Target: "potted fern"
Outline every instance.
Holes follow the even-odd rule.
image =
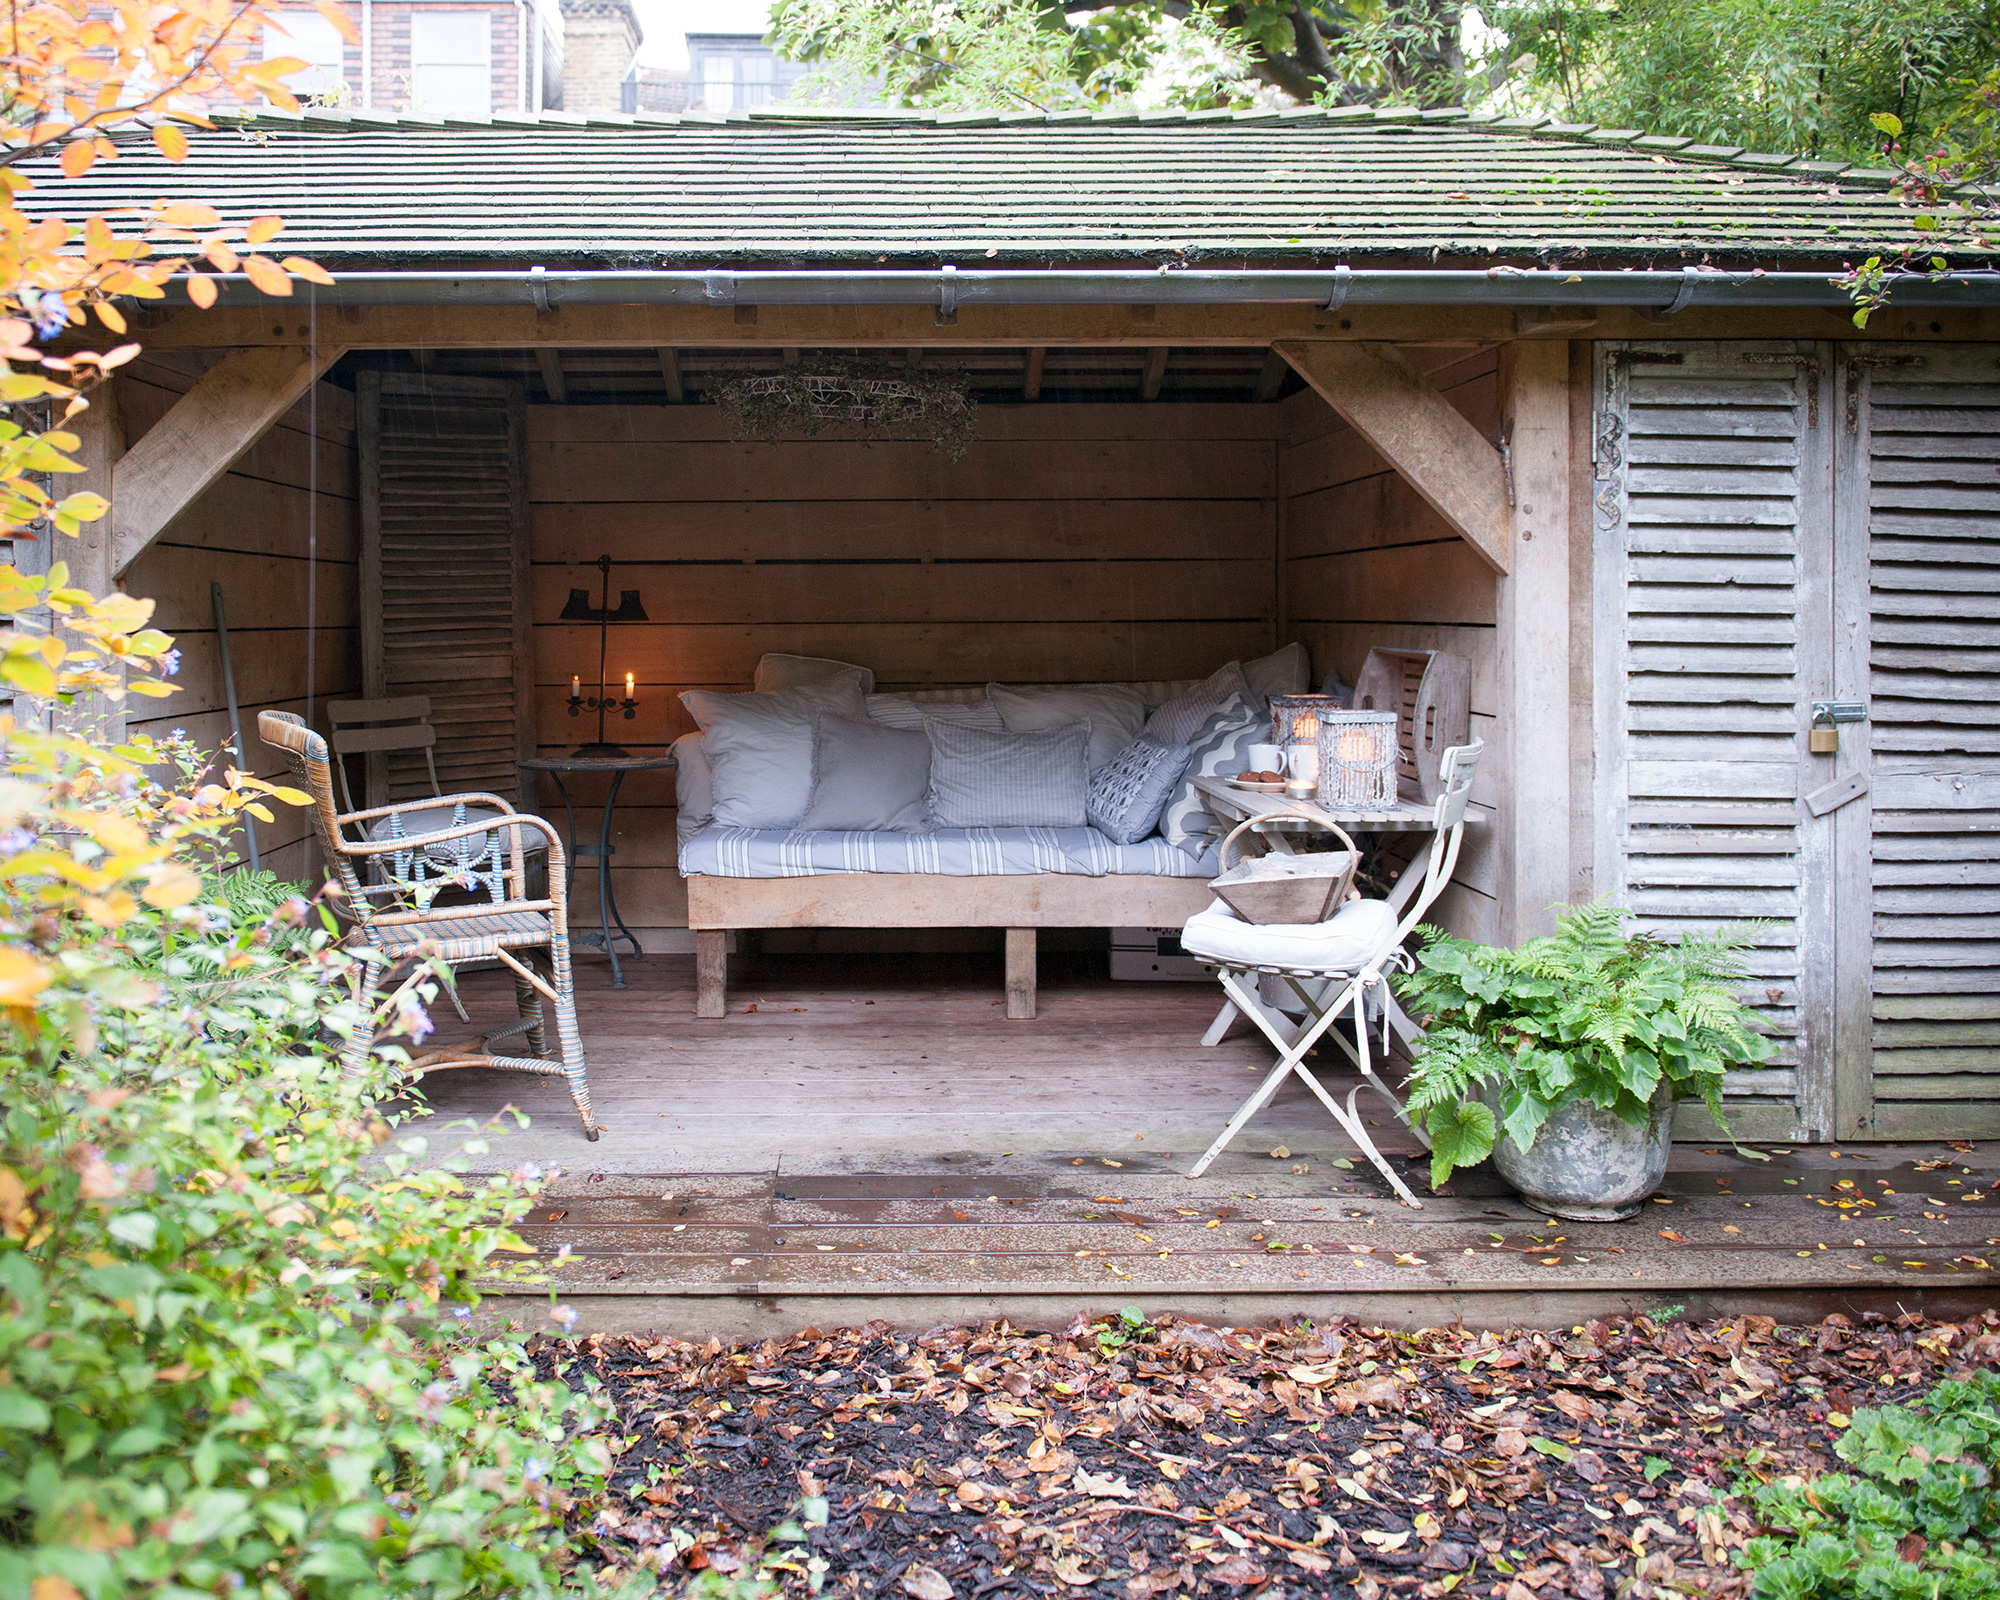
[[[1398,982],[1403,998],[1428,1029],[1411,1077],[1410,1107],[1431,1138],[1433,1185],[1491,1155],[1502,1178],[1553,1217],[1609,1222],[1633,1215],[1665,1176],[1675,1101],[1699,1096],[1720,1124],[1722,1082],[1730,1065],[1764,1063],[1775,1051],[1735,992],[1755,927],[1735,926],[1670,942],[1652,934],[1626,932],[1627,912],[1602,900],[1562,912],[1556,932],[1511,950],[1462,941],[1428,927],[1415,971]]]

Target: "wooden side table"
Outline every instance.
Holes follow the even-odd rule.
[[[554,777],[566,811],[569,848],[568,880],[572,888],[577,859],[589,856],[597,861],[599,874],[600,932],[570,933],[572,946],[601,947],[611,959],[615,988],[626,987],[615,942],[619,936],[629,942],[633,959],[644,960],[643,948],[620,916],[611,882],[611,859],[616,853],[611,841],[613,811],[625,777],[629,772],[671,769],[678,764],[670,752],[655,756],[570,755],[532,758],[518,763],[524,794],[531,792],[529,774],[546,772]],[[563,780],[563,774],[610,773],[611,781],[602,812],[598,844],[577,845],[575,809]]]

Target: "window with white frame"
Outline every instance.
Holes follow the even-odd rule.
[[[345,91],[345,41],[332,21],[316,12],[284,11],[262,27],[262,55],[265,61],[287,57],[304,61],[306,66],[286,79],[287,86],[301,101],[309,96],[338,97]]]
[[[735,63],[732,57],[725,55],[709,55],[702,62],[703,91],[702,102],[706,110],[717,113],[726,113],[736,108],[735,89]]]
[[[492,112],[491,17],[487,11],[470,9],[450,12],[413,12],[410,17],[411,80],[414,107],[423,114],[451,117],[486,117]]]

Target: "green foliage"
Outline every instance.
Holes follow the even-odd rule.
[[[1732,1063],[1765,1061],[1775,1052],[1732,989],[1744,976],[1738,953],[1749,945],[1754,928],[1685,935],[1677,944],[1624,929],[1629,914],[1603,900],[1561,912],[1556,933],[1509,950],[1463,941],[1426,927],[1416,972],[1398,981],[1399,992],[1427,1025],[1425,1043],[1411,1075],[1410,1110],[1423,1117],[1433,1144],[1432,1183],[1489,1156],[1500,1128],[1525,1150],[1555,1108],[1578,1097],[1611,1111],[1636,1128],[1645,1126],[1653,1097],[1664,1082],[1677,1096],[1700,1095],[1719,1119],[1722,1074]],[[1500,1093],[1500,1124],[1477,1098],[1489,1085]]]
[[[1967,1379],[1944,1382],[1910,1406],[1857,1412],[1836,1449],[1855,1471],[1825,1474],[1808,1481],[1788,1479],[1755,1487],[1751,1497],[1767,1532],[1749,1540],[1736,1561],[1754,1574],[1751,1593],[1758,1600],[1991,1600],[2000,1595],[2000,1492],[1994,1481],[2000,1462],[2000,1373],[1985,1368]]]
[[[574,1496],[594,1492],[611,1466],[599,1396],[535,1370],[518,1339],[471,1333],[479,1285],[522,1276],[512,1225],[531,1205],[540,1177],[532,1169],[471,1184],[427,1164],[425,1143],[376,1109],[392,1088],[394,1051],[379,1055],[362,1081],[342,1081],[322,1040],[359,1025],[353,960],[276,880],[217,878],[238,811],[263,802],[255,779],[166,787],[147,776],[178,764],[150,745],[116,755],[0,722],[0,1218],[0,1594],[60,1600],[144,1593],[310,1597],[548,1595],[565,1587],[564,1513]],[[425,983],[405,984],[379,1020],[420,1034]]]

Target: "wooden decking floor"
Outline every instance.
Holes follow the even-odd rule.
[[[583,1330],[745,1335],[882,1318],[907,1328],[1000,1315],[1035,1326],[1132,1303],[1227,1321],[1335,1309],[1395,1324],[1556,1324],[1676,1302],[1710,1314],[1749,1309],[1787,1317],[1894,1307],[1956,1315],[1999,1300],[2000,1166],[1974,1147],[1731,1148],[1728,1142],[1678,1147],[1665,1191],[1641,1216],[1619,1225],[1549,1224],[1482,1169],[1431,1195],[1411,1139],[1391,1122],[1380,1132],[1425,1204],[1403,1208],[1301,1086],[1283,1093],[1201,1181],[1181,1176],[1270,1064],[1267,1050],[1243,1027],[1214,1050],[1198,1043],[1218,1001],[1206,986],[1110,984],[1084,958],[1043,960],[1040,1018],[1011,1024],[1000,1015],[998,957],[774,957],[735,963],[729,1018],[694,1020],[692,958],[656,956],[627,968],[630,987],[615,992],[601,962],[581,966],[579,1012],[603,1137],[586,1143],[561,1083],[465,1069],[429,1081],[431,1145],[487,1171],[530,1160],[563,1168],[526,1227]],[[474,1027],[511,1012],[511,987],[489,974],[466,980]],[[501,1303],[507,1315],[538,1320],[547,1308],[524,1299]],[[525,1130],[495,1115],[509,1104],[529,1114]]]

